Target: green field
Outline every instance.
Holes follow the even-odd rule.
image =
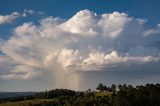
[[[95,92],[95,96],[107,96],[111,97],[113,93],[111,92]]]
[[[44,104],[54,104],[57,102],[53,99],[33,99],[35,100],[30,100],[22,101],[12,102],[4,103],[0,104],[0,106],[37,106],[41,104],[41,105]]]

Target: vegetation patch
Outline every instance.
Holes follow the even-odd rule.
[[[51,104],[53,105],[57,103],[57,101],[53,99],[35,99],[31,100],[27,100],[23,101],[12,102],[4,103],[0,104],[0,106],[39,106],[40,104],[40,106],[44,104],[47,104],[45,105],[49,104],[48,105]]]
[[[117,86],[113,85],[110,87],[108,87],[100,83],[97,88],[98,91],[92,91],[91,89],[87,89],[89,90],[83,92],[70,90],[66,89],[55,89],[48,91],[36,93],[35,95],[16,97],[4,98],[0,98],[0,106],[160,106],[160,84],[147,84],[144,86],[142,85],[134,87],[131,85],[125,85],[127,84]]]
[[[94,92],[95,94],[95,96],[107,96],[111,97],[113,93],[114,92]]]

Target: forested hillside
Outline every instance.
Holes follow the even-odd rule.
[[[113,83],[111,87],[107,87],[107,86],[100,83],[97,87],[97,91],[93,91],[90,89],[84,92],[76,91],[65,89],[55,89],[48,91],[36,93],[35,95],[15,97],[3,98],[0,99],[0,106],[160,106],[160,84],[146,84],[145,86],[141,85],[134,87],[131,85],[125,85],[127,84],[115,86]]]

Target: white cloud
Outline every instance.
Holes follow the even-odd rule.
[[[106,54],[98,52],[94,53],[90,53],[88,58],[87,58],[83,61],[83,65],[81,66],[85,66],[87,69],[84,68],[84,72],[86,70],[92,71],[93,70],[101,70],[111,68],[106,66],[108,66],[112,65],[110,66],[116,65],[114,66],[119,67],[123,64],[123,65],[127,64],[125,65],[129,64],[127,65],[138,64],[144,64],[150,62],[156,62],[160,60],[160,57],[148,56],[134,56],[120,55],[115,51],[110,52],[112,53]],[[91,69],[90,69],[87,67],[91,67]]]
[[[28,72],[24,74],[16,74],[18,73],[8,74],[2,75],[1,78],[7,80],[26,80],[34,78],[41,75],[41,73],[37,71],[32,71],[34,72]]]
[[[160,24],[158,24],[156,28],[152,29],[150,29],[144,32],[144,36],[155,35],[156,34],[160,34]]]
[[[21,15],[17,12],[13,12],[12,14],[8,15],[0,15],[0,24],[10,23],[20,16]]]
[[[0,56],[0,65],[1,71],[0,76],[1,74],[0,78],[8,80],[15,79],[21,79],[26,80],[31,79],[37,77],[41,75],[41,71],[38,71],[41,69],[35,69],[38,67],[34,67],[27,65],[21,65],[21,64],[16,62],[12,59],[10,57],[3,55],[5,56]]]
[[[79,12],[70,19],[64,23],[59,26],[59,27],[65,31],[68,31],[75,34],[90,36],[93,36],[97,34],[96,31],[96,20],[94,19],[97,15],[97,14],[92,12],[88,10],[84,10]]]
[[[20,36],[24,36],[31,35],[37,33],[35,32],[36,30],[36,26],[31,23],[25,23],[21,26],[16,28],[15,30],[15,34]]]
[[[36,11],[24,9],[24,13],[27,13],[32,14]]]
[[[18,18],[23,17],[27,17],[29,15],[43,15],[43,12],[40,11],[36,12],[38,11],[24,9],[24,11],[22,13],[18,12],[14,12],[9,15],[0,15],[0,24],[4,24],[11,23]]]
[[[22,14],[23,17],[27,17],[27,15],[35,15],[33,14],[38,15],[43,15],[43,12],[39,11],[35,11],[30,9],[24,9],[23,13]]]
[[[26,80],[38,76],[43,72],[36,69],[50,70],[56,73],[61,73],[65,72],[88,71],[108,71],[108,69],[116,70],[118,68],[124,67],[135,66],[140,64],[144,65],[150,63],[155,63],[160,62],[160,50],[155,46],[147,46],[158,40],[155,36],[148,37],[143,35],[145,31],[146,32],[150,30],[143,27],[147,24],[145,20],[131,17],[124,13],[115,12],[108,14],[97,15],[97,14],[91,11],[87,10],[82,10],[73,16],[72,18],[65,21],[59,18],[50,17],[40,20],[40,25],[35,25],[29,22],[16,27],[14,31],[14,35],[8,40],[3,42],[1,45],[1,50],[7,57],[11,58],[14,62],[14,70],[7,71],[5,74],[1,75],[1,78],[6,79],[21,79]]]
[[[104,36],[108,36],[112,38],[117,37],[123,30],[123,29],[127,22],[132,20],[132,18],[129,18],[127,14],[124,13],[114,12],[111,14],[104,14],[102,15],[100,20],[99,20],[98,24],[100,27],[102,31]]]
[[[74,63],[78,62],[76,61],[78,57],[78,51],[77,50],[75,51],[71,50],[63,49],[59,52],[61,53],[58,53],[57,63],[58,61],[61,65],[62,63],[62,66],[65,68],[69,66],[74,65]]]

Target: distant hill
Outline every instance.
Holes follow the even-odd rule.
[[[14,97],[21,96],[35,95],[37,93],[35,92],[0,92],[0,98]]]

